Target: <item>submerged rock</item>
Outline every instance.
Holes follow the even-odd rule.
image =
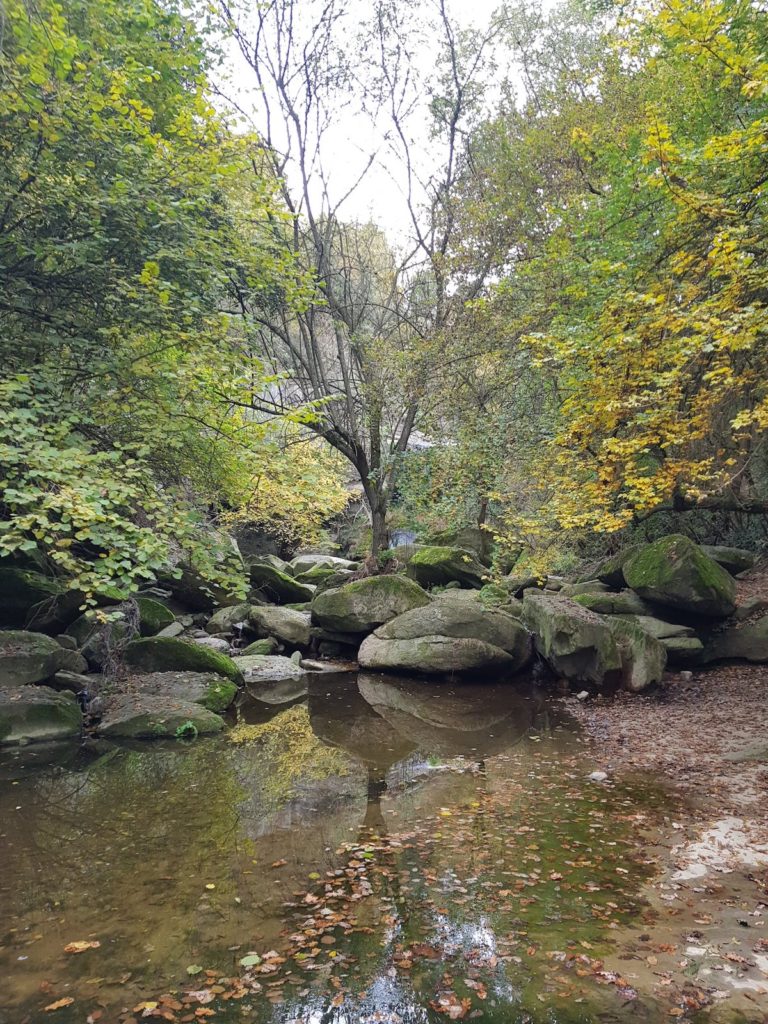
[[[480,589],[484,582],[483,578],[487,571],[474,552],[459,547],[425,546],[416,551],[408,563],[407,570],[408,576],[423,587],[442,586],[454,582],[469,588]]]
[[[622,669],[622,661],[617,643],[605,619],[564,597],[539,591],[527,591],[524,596],[523,605],[524,622],[533,633],[536,648],[554,671],[568,679],[589,682],[601,686],[612,678],[618,679]]]
[[[705,554],[699,546],[683,535],[670,535],[643,547],[632,555],[624,564],[623,571],[628,586],[645,599],[693,614],[722,619],[732,614],[735,609],[735,584],[733,578],[716,562]]]
[[[179,738],[192,738],[197,735],[213,734],[222,731],[225,727],[223,718],[196,703],[159,695],[144,694],[125,694],[110,699],[98,731],[104,737],[144,739]]]
[[[0,689],[7,687],[14,687],[41,682],[53,676],[63,664],[65,658],[70,654],[53,639],[43,634],[22,630],[0,631]]]
[[[242,682],[241,672],[233,660],[226,655],[181,639],[156,637],[131,641],[125,648],[125,662],[133,668],[145,672],[159,672],[185,670],[203,672],[213,672],[231,679],[238,684]]]
[[[238,689],[233,681],[213,673],[181,671],[179,672],[158,672],[131,676],[125,684],[130,692],[136,696],[161,697],[183,702],[197,704],[213,712],[222,713],[227,710],[236,698]]]
[[[82,727],[82,713],[74,695],[65,691],[57,691],[44,686],[0,686],[0,745],[10,745],[28,742],[53,741],[79,737]]]
[[[314,624],[336,632],[357,634],[370,632],[396,616],[412,609],[430,604],[430,596],[413,581],[401,575],[384,575],[367,577],[318,594],[312,602],[312,620]]]

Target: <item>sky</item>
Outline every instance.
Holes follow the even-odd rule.
[[[410,233],[410,221],[403,191],[404,184],[398,161],[386,153],[386,144],[382,145],[381,130],[372,130],[369,121],[351,104],[340,111],[323,143],[323,163],[330,194],[334,197],[345,195],[356,182],[371,153],[378,150],[379,156],[362,181],[349,195],[339,213],[345,220],[366,222],[371,220],[385,230],[391,242],[398,246],[404,246]],[[258,96],[254,91],[254,73],[233,45],[230,79],[225,87],[244,110],[258,109]],[[449,11],[462,27],[485,27],[501,0],[449,0]],[[410,130],[421,165],[424,171],[440,162],[427,130],[428,95],[425,95],[420,111],[412,120]],[[427,47],[417,54],[417,72],[425,78],[435,64],[436,48]],[[361,11],[368,8],[368,0],[355,0]],[[427,11],[431,5],[428,0],[415,0]],[[260,122],[258,114],[255,120],[257,128]]]

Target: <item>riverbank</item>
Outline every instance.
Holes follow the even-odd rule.
[[[639,697],[619,694],[613,699],[599,698],[584,704],[572,698],[564,702],[588,734],[596,769],[607,773],[606,785],[645,777],[677,794],[680,809],[651,850],[659,869],[643,895],[650,906],[635,934],[618,937],[617,954],[608,969],[623,971],[637,988],[654,990],[676,1017],[719,1005],[724,1018],[764,1022],[768,1001],[768,673],[763,665],[721,665],[692,673],[668,673],[660,687]]]

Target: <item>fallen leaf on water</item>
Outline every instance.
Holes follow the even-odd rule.
[[[75,1001],[73,997],[64,997],[44,1007],[45,1012],[51,1012],[70,1005]]]
[[[277,860],[271,864],[271,868],[278,868],[286,865],[288,860],[282,859],[281,860]]]
[[[239,962],[241,966],[247,967],[259,965],[262,961],[260,956],[257,954],[249,954],[241,958]]]
[[[343,993],[340,993],[335,996],[331,1002],[332,1007],[339,1007],[343,1005],[345,1001],[345,997]]]
[[[191,964],[186,969],[187,973],[191,976],[197,975],[203,971],[203,967],[196,964]]]
[[[75,941],[67,944],[64,948],[64,952],[71,954],[81,953],[89,949],[98,948],[100,947],[100,942],[96,940],[92,941]]]

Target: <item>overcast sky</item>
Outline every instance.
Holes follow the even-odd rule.
[[[394,243],[404,243],[409,234],[410,221],[403,192],[403,181],[398,164],[391,155],[387,156],[379,134],[371,130],[369,122],[351,105],[342,111],[324,141],[323,159],[331,193],[337,197],[346,193],[355,182],[372,152],[379,148],[380,155],[361,183],[345,201],[340,213],[344,220],[372,221],[383,228]],[[254,92],[254,73],[233,46],[230,82],[224,87],[245,110],[258,109],[257,96]],[[463,28],[473,26],[481,28],[487,25],[501,0],[453,0],[448,9]],[[429,96],[425,93],[421,112],[410,123],[423,170],[439,162],[439,157],[427,134]],[[426,46],[418,55],[419,72],[426,79],[435,62],[437,49]],[[369,0],[357,0],[362,11]],[[259,125],[260,114],[256,113],[255,124]],[[433,5],[424,4],[425,12]]]

